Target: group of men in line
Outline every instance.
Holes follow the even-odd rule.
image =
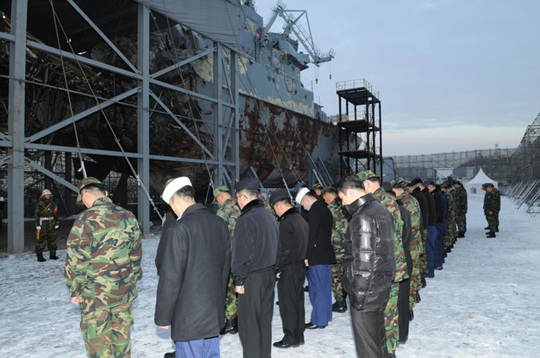
[[[322,330],[331,322],[333,312],[343,313],[348,310],[346,300],[348,296],[357,355],[364,357],[393,357],[399,344],[408,339],[408,322],[414,318],[413,308],[420,300],[419,290],[426,285],[425,277],[434,277],[434,270],[442,269],[446,253],[450,252],[457,237],[465,237],[466,198],[462,197],[462,185],[451,178],[441,186],[418,179],[381,184],[378,175],[369,170],[344,178],[332,187],[309,187],[301,183],[291,192],[284,188],[275,190],[267,202],[261,198],[259,179],[245,178],[234,185],[235,201],[228,187],[215,187],[214,196],[219,208],[216,216],[205,206],[196,202],[193,185],[187,177],[176,178],[167,183],[161,197],[176,215],[167,215],[155,260],[159,278],[154,322],[161,328],[170,328],[176,351],[165,356],[186,357],[219,357],[219,335],[238,332],[244,357],[270,357],[272,347],[271,325],[276,281],[284,336],[272,346],[285,349],[304,345],[304,329]],[[87,207],[76,220],[68,238],[64,278],[71,294],[71,302],[81,307],[81,325],[89,357],[129,357],[133,299],[137,296],[136,282],[141,278],[141,231],[132,213],[112,203],[103,184],[95,178],[86,178],[80,183],[78,201]],[[306,277],[312,310],[310,320],[305,324],[304,285]]]
[[[305,344],[304,331],[323,329],[331,322],[333,312],[347,312],[346,296],[349,297],[357,355],[369,357],[393,357],[399,344],[408,341],[408,322],[414,318],[413,308],[420,300],[419,290],[426,285],[425,277],[434,277],[434,272],[443,268],[444,259],[457,238],[465,235],[466,193],[461,183],[450,179],[441,186],[418,179],[381,184],[379,176],[368,170],[343,179],[333,187],[307,186],[301,182],[290,192],[285,188],[274,190],[267,203],[262,199],[259,180],[253,178],[243,179],[234,186],[237,203],[226,185],[214,189],[214,197],[219,206],[217,214],[222,220],[211,220],[207,211],[198,221],[187,204],[176,203],[175,199],[185,187],[192,188],[187,178],[177,178],[167,185],[163,197],[179,219],[166,221],[156,259],[160,279],[156,308],[156,324],[164,328],[171,326],[176,353],[167,353],[165,357],[219,356],[219,334],[239,333],[244,357],[271,357],[271,326],[276,280],[284,337],[272,345],[277,348],[291,348]],[[204,249],[204,259],[196,257],[192,242],[212,231],[212,255]],[[309,321],[305,324],[304,283],[307,277],[312,312]],[[226,318],[224,327],[218,320],[208,321],[209,317],[221,317],[223,309]],[[221,289],[227,295],[220,301],[213,295]],[[200,292],[208,292],[214,300],[201,300]],[[230,260],[229,276],[219,276]],[[188,196],[190,204],[196,206],[193,193]],[[186,267],[195,262],[202,267]],[[190,292],[198,293],[197,297],[190,297]]]

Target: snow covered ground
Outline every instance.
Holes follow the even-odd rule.
[[[538,219],[525,213],[523,209],[518,211],[513,201],[503,196],[500,231],[496,239],[485,239],[483,229],[486,225],[483,215],[481,198],[470,198],[467,237],[459,240],[443,267],[421,292],[422,302],[415,308],[415,318],[411,323],[409,341],[398,348],[397,357],[540,357],[540,290],[539,286],[540,258]],[[0,357],[41,357],[69,358],[86,357],[79,325],[79,309],[69,303],[69,295],[62,278],[63,260],[37,263],[34,254],[18,254],[0,260]],[[134,305],[135,322],[132,333],[132,357],[163,357],[164,352],[173,351],[168,332],[154,327],[153,318],[157,278],[153,263],[159,236],[150,236],[144,240],[143,278],[139,284],[139,296]],[[273,357],[354,357],[354,345],[350,325],[350,315],[346,314],[334,314],[334,319],[326,329],[305,332],[306,345],[298,348],[283,350],[273,349]],[[227,335],[221,338],[222,357],[242,357],[238,335]],[[276,305],[273,322],[273,341],[281,340],[282,334],[278,307]],[[311,309],[306,295],[307,319]],[[61,260],[66,254],[60,251]]]

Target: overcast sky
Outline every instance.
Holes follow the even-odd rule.
[[[384,155],[423,154],[478,149],[517,147],[527,127],[540,111],[540,0],[370,0],[285,0],[287,8],[293,10],[307,10],[315,43],[323,53],[332,47],[337,53],[332,63],[322,64],[318,71],[307,70],[302,74],[305,87],[313,86],[316,100],[323,105],[328,115],[338,114],[338,98],[336,94],[336,82],[365,78],[380,92],[382,107]],[[255,0],[255,6],[266,22],[270,17],[276,0]],[[271,30],[278,31],[281,26],[277,22]]]

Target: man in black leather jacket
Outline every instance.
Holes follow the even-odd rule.
[[[347,176],[338,185],[338,193],[342,203],[352,216],[346,233],[344,286],[350,297],[353,330],[357,353],[358,357],[386,357],[387,353],[384,322],[384,309],[387,302],[391,284],[395,276],[394,239],[394,228],[391,214],[376,200],[372,194],[367,194],[362,181],[356,176]]]

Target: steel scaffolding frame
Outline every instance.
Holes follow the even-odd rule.
[[[212,48],[153,73],[150,70],[150,9],[141,3],[137,4],[137,34],[138,46],[137,65],[132,64],[112,42],[73,0],[65,0],[99,35],[122,60],[128,69],[118,67],[28,39],[27,30],[28,0],[12,0],[10,33],[0,32],[0,40],[8,41],[10,45],[8,121],[8,134],[0,132],[0,146],[8,150],[0,160],[0,166],[8,164],[8,252],[21,252],[24,248],[24,181],[25,167],[29,166],[77,193],[76,186],[25,156],[25,150],[55,151],[132,158],[136,159],[139,185],[138,196],[138,217],[145,235],[150,231],[150,202],[145,192],[150,186],[150,172],[151,160],[197,163],[213,167],[213,184],[219,185],[231,182],[227,170],[239,178],[239,100],[237,83],[238,53],[215,41]],[[27,48],[54,55],[120,76],[124,76],[137,81],[135,87],[84,110],[30,136],[25,136],[25,85],[27,80],[26,60]],[[35,142],[80,120],[132,96],[137,96],[137,152],[131,152],[41,144]],[[184,158],[150,154],[150,100],[157,102],[182,129],[205,152],[205,158]],[[151,89],[151,85],[182,93],[212,103],[216,108],[214,127],[214,146],[208,149],[200,140],[183,122]],[[213,57],[214,96],[209,96],[161,81],[159,77],[199,59],[204,56]],[[230,95],[229,100],[224,99],[224,82],[228,75],[231,80],[227,84]],[[229,55],[228,69],[225,60],[225,50]],[[230,116],[226,117],[224,107],[229,108]]]

